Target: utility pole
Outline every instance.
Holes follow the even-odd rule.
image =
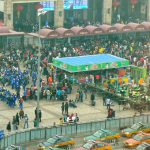
[[[38,91],[37,96],[37,127],[39,127],[39,112],[40,104],[39,106],[40,96],[40,63],[41,51],[40,53],[41,47],[41,41],[40,36],[41,22],[41,15],[38,16],[39,22],[39,29],[38,33],[39,31],[38,37],[39,41],[38,45],[39,43],[38,48],[38,70],[37,85],[37,91],[38,89],[37,93]]]

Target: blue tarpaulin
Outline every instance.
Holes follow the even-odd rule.
[[[127,60],[113,55],[107,54],[100,54],[98,55],[87,55],[83,56],[71,57],[57,58],[57,60],[63,62],[64,64],[68,64],[72,66],[88,65],[105,63],[110,63],[123,61]]]
[[[81,56],[71,57],[57,58],[53,59],[53,65],[63,70],[65,70],[69,72],[79,72],[86,71],[99,70],[106,69],[117,68],[128,67],[129,65],[129,60],[112,55],[108,54],[99,54],[95,55],[89,55]]]

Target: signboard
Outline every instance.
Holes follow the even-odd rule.
[[[88,0],[64,0],[64,9],[68,10],[67,9],[69,10],[70,8],[77,9],[87,9],[88,7]]]
[[[51,1],[47,2],[40,2],[40,3],[43,7],[44,10],[50,10],[48,11],[53,10],[54,10],[54,1]]]
[[[65,10],[74,9],[87,9],[88,7],[88,0],[64,0],[64,8]],[[41,5],[43,5],[44,10],[51,11],[49,10],[54,10],[54,2],[50,2],[52,1],[48,2],[40,2]]]

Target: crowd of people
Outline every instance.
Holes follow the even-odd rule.
[[[150,60],[148,55],[149,49],[149,42],[147,36],[143,36],[136,39],[132,37],[125,38],[121,40],[116,38],[108,39],[85,39],[73,41],[70,43],[64,41],[64,43],[57,43],[52,47],[48,47],[44,46],[41,50],[41,54],[40,73],[40,99],[44,98],[48,101],[55,100],[65,101],[61,108],[62,114],[63,114],[65,110],[65,115],[69,115],[68,110],[69,106],[76,108],[77,106],[76,102],[83,102],[83,97],[86,96],[86,89],[78,89],[74,100],[68,100],[68,94],[72,94],[72,82],[69,78],[67,74],[60,70],[55,68],[51,64],[53,58],[60,57],[65,57],[85,55],[91,54],[90,55],[102,53],[108,53],[125,58],[130,60],[131,64],[139,66],[146,67],[149,73]],[[37,51],[37,47],[31,46],[26,47],[22,47],[19,49],[10,49],[1,54],[0,61],[0,80],[3,87],[0,88],[0,100],[4,101],[11,107],[15,107],[18,103],[20,110],[23,109],[23,105],[24,101],[35,99],[36,101],[38,94],[37,88],[38,62]],[[95,98],[91,96],[91,102],[94,107]]]
[[[12,121],[13,122],[9,121],[6,127],[7,131],[9,132],[17,130],[22,127],[19,126],[21,121],[24,129],[30,128],[29,127],[29,119],[28,114],[25,114],[23,109],[21,108],[19,112],[18,111],[14,117],[13,115]],[[37,118],[39,118],[39,122],[43,121],[42,120],[42,112],[40,109],[38,113],[37,111],[37,107],[35,110],[35,117],[33,121],[33,126],[36,127],[37,127]]]
[[[24,114],[24,110],[22,109],[21,108],[18,114],[17,112],[15,116],[13,116],[12,122],[9,121],[6,127],[7,131],[11,132],[12,131],[18,130],[21,120],[24,124],[23,125],[24,130],[25,129],[29,127],[29,119],[27,114]]]

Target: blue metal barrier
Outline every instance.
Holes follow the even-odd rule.
[[[140,116],[124,118],[121,118],[108,120],[91,122],[86,123],[74,124],[65,125],[61,126],[49,127],[37,128],[24,130],[20,132],[18,130],[17,132],[6,135],[4,135],[4,131],[0,131],[0,149],[4,149],[12,144],[15,145],[27,142],[31,142],[33,140],[38,140],[47,139],[55,135],[65,135],[80,134],[84,132],[94,132],[100,129],[104,129],[117,130],[125,127],[130,126],[135,123],[139,122],[148,123],[150,122],[150,115],[144,115]]]

